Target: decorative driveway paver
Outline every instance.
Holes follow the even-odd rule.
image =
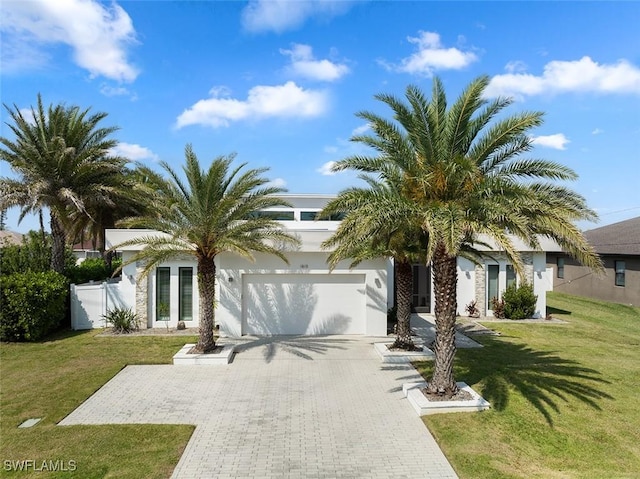
[[[402,394],[402,383],[420,379],[411,365],[386,365],[380,362],[372,347],[373,339],[342,336],[325,337],[281,337],[254,340],[239,346],[234,361],[227,366],[128,366],[62,421],[59,425],[119,423],[193,424],[197,426],[172,476],[179,478],[456,478],[455,473],[425,426]]]

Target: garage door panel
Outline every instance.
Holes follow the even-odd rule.
[[[334,334],[363,334],[365,321],[365,275],[315,274],[273,274],[271,275],[243,275],[243,334],[262,335],[294,334],[307,335]]]

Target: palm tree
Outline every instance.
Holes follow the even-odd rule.
[[[366,174],[360,177],[368,183],[369,188],[354,187],[341,192],[339,196],[326,205],[320,216],[328,216],[339,213],[346,213],[344,218],[334,235],[323,243],[321,247],[332,250],[327,260],[333,269],[338,262],[350,258],[352,268],[364,260],[382,257],[391,257],[394,261],[395,299],[397,321],[396,338],[391,347],[410,351],[415,349],[410,328],[412,285],[413,278],[412,263],[424,262],[424,251],[427,239],[421,228],[407,216],[401,215],[391,218],[384,214],[398,210],[407,199],[402,195],[401,175],[387,171],[383,182]]]
[[[187,255],[194,257],[197,262],[197,276],[200,301],[200,318],[199,339],[195,349],[199,352],[209,352],[215,348],[214,329],[216,256],[226,251],[253,260],[253,252],[273,254],[288,262],[284,252],[285,246],[296,246],[299,240],[282,230],[280,222],[251,213],[268,208],[290,205],[274,195],[286,190],[266,185],[269,181],[262,176],[268,168],[242,170],[246,163],[229,170],[235,155],[221,156],[214,159],[207,170],[201,170],[200,164],[190,145],[186,145],[184,170],[186,182],[166,163],[161,164],[169,176],[168,180],[148,169],[141,169],[140,174],[146,176],[144,188],[149,194],[153,213],[121,221],[121,226],[145,228],[166,233],[161,235],[151,233],[113,247],[138,245],[143,247],[126,264],[142,261],[145,265],[140,276],[145,277],[159,264],[171,258]]]
[[[144,178],[140,171],[146,167],[139,165],[135,169],[124,168],[121,174],[107,178],[103,187],[102,195],[89,198],[85,205],[86,212],[76,211],[70,218],[71,229],[70,236],[75,238],[74,242],[84,243],[85,238],[91,240],[94,248],[102,252],[103,259],[110,269],[114,253],[110,250],[105,250],[105,229],[115,228],[118,221],[127,218],[135,216],[143,216],[149,205],[147,199],[147,193],[141,186],[144,182]]]
[[[389,94],[380,94],[375,97],[392,109],[393,121],[371,112],[361,112],[357,115],[369,123],[372,133],[351,138],[375,150],[374,154],[349,157],[337,163],[333,170],[351,169],[377,175],[384,181],[402,181],[401,197],[386,210],[378,209],[379,224],[408,221],[423,230],[426,240],[424,259],[432,264],[435,299],[436,340],[434,369],[427,388],[428,392],[451,397],[458,390],[454,377],[457,270],[457,255],[478,261],[481,255],[475,248],[491,241],[509,257],[519,275],[523,274],[523,264],[512,239],[516,236],[533,248],[539,248],[540,237],[551,238],[581,263],[597,270],[602,268],[600,260],[574,224],[578,220],[595,220],[597,215],[586,205],[584,198],[565,186],[554,184],[555,180],[573,180],[578,176],[570,169],[556,162],[522,157],[533,147],[528,131],[542,124],[543,113],[525,112],[496,119],[496,115],[512,103],[512,99],[498,98],[490,101],[482,97],[490,78],[481,76],[470,83],[449,108],[441,80],[434,78],[430,100],[414,85],[406,89],[406,102]]]
[[[50,225],[53,242],[51,269],[61,273],[64,268],[64,252],[71,227],[70,218],[76,214],[87,215],[87,203],[101,203],[108,195],[110,180],[120,175],[125,165],[125,159],[110,156],[109,151],[117,142],[109,136],[118,129],[114,127],[99,127],[99,123],[106,117],[106,113],[89,114],[89,109],[83,110],[76,106],[50,105],[45,111],[40,94],[36,106],[25,116],[15,104],[12,108],[4,105],[14,123],[8,124],[16,139],[0,138],[0,158],[8,163],[18,178],[0,178],[0,209],[16,206],[21,208],[20,220],[29,213],[40,213],[47,207],[50,213]]]

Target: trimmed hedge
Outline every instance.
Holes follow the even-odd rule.
[[[36,341],[42,338],[57,328],[65,317],[67,296],[69,291],[69,283],[66,277],[55,272],[32,272],[18,273],[6,276],[0,277],[0,341]]]
[[[521,286],[517,287],[513,285],[507,288],[503,294],[504,308],[504,314],[506,318],[515,320],[531,318],[534,314],[538,296],[533,293],[533,286],[527,283],[523,283]]]
[[[83,284],[92,281],[101,281],[109,279],[116,268],[120,266],[121,260],[114,259],[111,268],[108,267],[105,261],[101,258],[88,258],[78,265],[75,265],[66,269],[65,274],[73,284]]]

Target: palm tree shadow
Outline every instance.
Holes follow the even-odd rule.
[[[275,357],[279,351],[285,352],[306,360],[314,360],[313,354],[324,354],[331,349],[345,349],[344,345],[350,343],[349,339],[336,338],[325,336],[304,336],[292,335],[290,336],[274,336],[260,337],[246,343],[236,346],[236,352],[240,353],[257,348],[263,348],[263,355],[265,362],[270,363]]]
[[[549,425],[553,426],[552,414],[561,412],[561,402],[567,403],[571,396],[595,409],[601,410],[600,399],[615,399],[601,388],[611,383],[603,378],[597,370],[585,367],[576,361],[562,358],[557,351],[537,351],[525,345],[506,341],[502,338],[485,337],[483,341],[485,348],[478,350],[459,350],[456,368],[456,376],[465,378],[469,384],[482,383],[480,394],[497,410],[502,411],[507,407],[512,389],[516,390],[542,414]]]

